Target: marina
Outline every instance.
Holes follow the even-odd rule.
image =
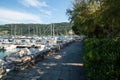
[[[49,38],[51,37],[41,38],[41,37],[36,39],[28,38],[30,39],[26,38],[22,39],[21,38],[17,39],[19,38],[13,39],[14,38],[8,39],[1,39],[1,46],[0,44],[1,48],[0,57],[1,58],[0,65],[0,69],[2,70],[1,74],[0,72],[1,78],[5,76],[9,71],[18,70],[16,71],[23,70],[31,65],[35,64],[35,63],[40,61],[44,59],[45,58],[50,57],[54,52],[58,51],[63,48],[74,42],[77,39],[74,37],[66,37],[63,39],[58,38],[60,37]],[[80,39],[79,36],[78,38]],[[31,41],[32,39],[32,43]]]
[[[50,34],[48,35],[44,35],[46,34],[40,36],[37,34],[36,36],[35,34],[31,36],[30,35],[31,34],[29,31],[29,35],[26,36],[24,35],[25,36],[20,35],[22,36],[16,34],[16,29],[17,25],[14,25],[14,33],[13,35],[11,31],[11,36],[0,36],[0,79],[4,79],[9,73],[9,72],[14,71],[21,71],[26,69],[34,65],[39,62],[52,56],[55,52],[59,51],[64,48],[68,46],[72,43],[78,40],[82,39],[82,35],[81,37],[79,36],[73,35],[73,33],[71,30],[69,35],[66,31],[66,34],[68,35],[56,35],[55,33],[55,29],[54,24],[51,24],[50,28],[48,25],[46,33]]]
[[[0,80],[79,80],[83,79],[84,80],[83,66],[82,57],[83,53],[82,48],[83,48],[82,43],[86,29],[83,26],[84,31],[79,32],[79,26],[75,25],[73,21],[70,19],[75,17],[68,18],[66,17],[73,13],[71,12],[69,8],[73,8],[70,6],[71,2],[70,0],[61,0],[57,1],[55,0],[51,1],[47,0],[19,0],[21,1],[15,0],[10,1],[8,0],[2,0],[0,3]],[[79,19],[75,18],[77,21],[75,23],[78,24],[80,23],[76,23],[80,21]],[[79,77],[79,73],[81,75],[82,74],[78,72],[82,72],[83,76]],[[76,27],[78,28],[73,28]]]

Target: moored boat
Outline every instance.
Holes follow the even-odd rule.
[[[9,51],[10,51],[16,48],[16,45],[10,44],[5,44],[3,47],[4,50]]]

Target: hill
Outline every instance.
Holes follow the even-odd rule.
[[[29,34],[29,36],[34,35],[51,35],[51,28],[52,30],[54,26],[54,33],[57,35],[64,35],[69,33],[67,33],[70,29],[71,31],[71,27],[70,23],[64,22],[60,23],[56,23],[50,24],[10,24],[0,25],[0,35],[24,35],[28,36]]]

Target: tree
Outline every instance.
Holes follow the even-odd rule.
[[[94,32],[96,25],[95,21],[94,20],[96,16],[95,15],[96,10],[98,10],[98,6],[96,2],[83,0],[82,1],[80,0],[75,0],[73,3],[73,9],[72,10],[70,9],[67,10],[67,12],[71,21],[71,23],[74,25],[72,27],[75,33],[79,35],[82,34],[84,34],[88,36],[92,36],[95,35]]]
[[[120,20],[120,10],[119,12],[120,8],[120,0],[115,0],[117,1],[111,0],[74,0],[72,4],[73,6],[73,8],[71,9],[67,9],[67,13],[72,24],[73,24],[72,28],[77,35],[84,34],[89,37],[95,37],[99,38],[108,37],[112,37],[119,36],[120,34],[120,26],[119,28],[120,22],[119,24]]]

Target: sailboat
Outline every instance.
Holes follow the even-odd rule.
[[[54,25],[55,24],[51,24],[51,37],[49,41],[49,44],[52,45],[56,45],[57,41],[57,37],[55,36]]]

